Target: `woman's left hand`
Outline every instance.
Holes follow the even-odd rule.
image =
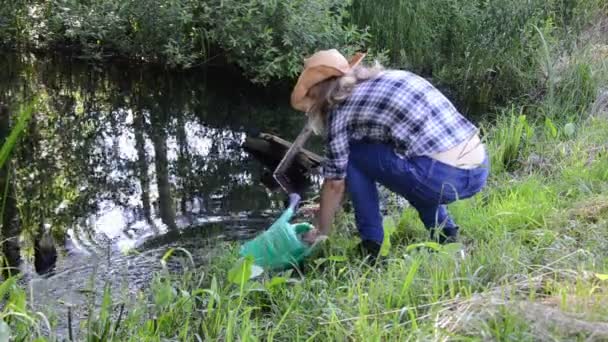
[[[303,234],[302,239],[304,241],[310,244],[311,244],[315,243],[318,239],[322,237],[323,235],[317,228],[313,228],[313,229]]]

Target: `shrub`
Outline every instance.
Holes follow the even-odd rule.
[[[432,78],[445,89],[453,99],[466,111],[484,112],[496,105],[504,105],[507,101],[534,93],[546,86],[547,75],[543,73],[543,59],[557,55],[567,48],[570,40],[565,38],[575,34],[588,19],[587,14],[600,7],[596,0],[574,1],[551,0],[513,1],[492,0],[476,1],[432,0],[388,0],[380,3],[359,0],[354,2],[353,11],[354,21],[363,27],[369,27],[374,38],[373,45],[390,49],[391,62],[397,67],[406,68]],[[543,49],[543,43],[547,43],[548,52]]]
[[[139,1],[104,0],[79,1],[75,0],[34,0],[29,2],[18,2],[7,9],[0,9],[0,13],[10,13],[0,24],[0,43],[13,46],[31,46],[44,49],[72,48],[77,50],[84,57],[98,60],[113,56],[127,57],[132,59],[165,63],[172,67],[187,68],[209,62],[225,61],[239,66],[253,82],[266,83],[272,80],[293,78],[300,70],[303,58],[320,48],[337,48],[348,54],[366,45],[370,35],[347,22],[349,2],[334,0],[305,1],[301,0],[275,1],[251,0],[242,1],[230,0],[161,0]]]

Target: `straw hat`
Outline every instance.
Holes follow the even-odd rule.
[[[291,95],[291,104],[294,109],[304,112],[308,112],[315,101],[308,96],[308,91],[315,85],[323,81],[332,77],[337,77],[345,75],[348,71],[358,65],[366,54],[364,53],[357,53],[349,61],[339,52],[335,49],[317,51],[310,57],[304,60],[304,69],[299,77]]]

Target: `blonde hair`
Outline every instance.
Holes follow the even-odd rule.
[[[356,86],[360,83],[378,76],[385,69],[382,65],[376,61],[373,66],[369,67],[360,65],[354,68],[343,76],[330,78],[317,84],[310,89],[308,95],[315,101],[308,113],[308,122],[314,133],[318,135],[324,132],[326,124],[327,114],[331,109],[343,102],[349,97]]]

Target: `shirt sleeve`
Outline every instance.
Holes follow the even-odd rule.
[[[328,122],[326,144],[326,157],[324,160],[322,165],[324,178],[329,179],[345,179],[349,153],[349,146],[347,126],[347,119],[336,111],[331,111]]]

